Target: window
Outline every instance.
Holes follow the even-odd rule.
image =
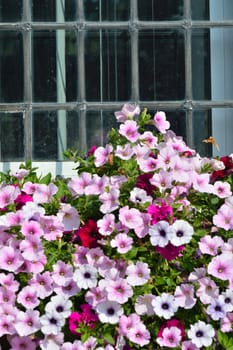
[[[233,7],[231,0],[162,0],[68,0],[1,0],[0,5],[0,142],[0,160],[4,170],[15,162],[31,159],[37,164],[51,165],[56,173],[71,171],[71,166],[64,158],[63,153],[67,148],[85,152],[92,144],[99,145],[106,143],[108,130],[115,125],[114,111],[120,109],[124,102],[136,103],[142,107],[148,107],[152,113],[159,109],[166,112],[174,131],[183,136],[188,144],[196,149],[203,155],[211,156],[212,150],[210,145],[201,141],[211,135],[215,136],[223,152],[228,151],[233,145],[228,131],[232,121],[233,94],[231,72],[232,49]],[[219,124],[225,136],[221,136]]]

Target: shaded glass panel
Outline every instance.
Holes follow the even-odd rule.
[[[214,28],[210,30],[210,37],[211,45],[210,49],[211,53],[211,83],[212,87],[211,92],[213,100],[227,100],[233,99],[233,70],[232,66],[233,50],[233,28]]]
[[[88,111],[87,114],[86,118],[87,140],[87,149],[90,149],[93,145],[98,146],[106,144],[108,141],[108,134],[112,127],[116,128],[117,124],[115,116],[113,111]]]
[[[191,0],[191,4],[192,18],[194,20],[208,20],[209,18],[209,8],[210,6],[209,1],[211,2],[212,0]]]
[[[208,29],[203,30],[197,29],[199,30],[193,30],[192,35],[192,74],[193,94],[193,98],[198,100],[211,99],[211,89],[210,56],[210,34]]]
[[[90,101],[102,100],[106,101],[127,100],[130,98],[130,82],[131,78],[130,65],[130,40],[128,31],[122,30],[112,31],[114,30],[103,30],[99,31],[89,31],[86,33],[85,44],[85,69],[86,77],[86,99]]]
[[[0,102],[17,102],[22,101],[23,97],[23,50],[22,35],[20,32],[0,31],[0,81]]]
[[[233,109],[231,108],[213,108],[212,111],[212,131],[211,135],[213,135],[220,149],[216,149],[216,147],[213,147],[213,154],[216,156],[222,156],[229,155],[233,153],[233,139],[232,135],[233,125]]]
[[[23,115],[20,113],[11,114],[7,113],[0,113],[0,151],[1,161],[19,161],[23,160],[24,156],[24,128]]]
[[[233,20],[233,4],[232,0],[220,0],[222,1],[216,0],[209,0],[210,4],[209,3],[210,13],[210,19],[213,20]]]
[[[161,20],[178,20],[182,18],[183,18],[183,0],[162,0],[164,1],[158,0],[138,0],[138,16],[140,20],[150,21]]]
[[[58,152],[57,129],[58,125],[57,120],[57,112],[45,111],[42,112],[38,111],[39,112],[34,112],[33,117],[33,148],[32,152],[33,156],[33,160],[58,160]]]
[[[205,140],[209,138],[209,136],[212,136],[211,116],[211,112],[208,110],[197,110],[193,112],[193,137],[194,143],[193,147],[200,155],[204,157],[211,156],[212,154],[212,147],[210,143],[203,142],[203,140]]]
[[[45,21],[43,22],[50,21],[56,21],[56,0],[42,0],[44,1],[38,0],[33,0],[32,3],[32,17],[33,21]]]
[[[15,22],[20,21],[22,20],[23,4],[23,0],[1,0],[0,3],[0,22]]]
[[[130,1],[120,0],[84,0],[84,6],[85,16],[86,20],[91,21],[122,21],[127,20],[129,19],[130,11]]]
[[[77,72],[76,37],[74,32],[66,32],[62,30],[55,31],[38,31],[33,32],[33,53],[34,57],[33,64],[33,98],[35,102],[57,101],[61,103],[67,101],[75,100],[77,95]]]
[[[184,69],[185,66],[184,61],[184,35],[183,31],[177,30],[147,30],[139,32],[139,77],[140,81],[139,85],[140,91],[140,100],[170,100],[183,99],[184,97],[185,86]]]

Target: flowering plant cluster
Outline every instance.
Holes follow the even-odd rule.
[[[0,343],[3,350],[94,350],[167,349],[172,348],[186,350],[211,349],[233,349],[232,325],[233,321],[233,177],[233,161],[230,155],[217,160],[201,157],[170,129],[165,113],[158,111],[152,117],[146,110],[140,111],[139,107],[127,104],[115,114],[120,126],[118,130],[112,129],[109,135],[109,143],[104,147],[93,147],[85,157],[77,157],[77,176],[67,179],[58,178],[52,179],[50,174],[40,178],[28,164],[22,166],[18,171],[1,174],[0,203]]]

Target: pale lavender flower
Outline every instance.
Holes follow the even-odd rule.
[[[184,341],[182,342],[182,346],[181,350],[199,350],[199,348],[194,344],[190,341]]]
[[[72,279],[71,278],[65,286],[56,286],[55,284],[54,291],[55,293],[59,295],[63,295],[63,297],[67,297],[68,298],[72,296],[77,295],[77,294],[80,290],[80,288],[78,287],[76,282]]]
[[[29,280],[29,284],[34,287],[37,291],[37,294],[40,299],[44,299],[53,293],[53,281],[51,275],[49,271],[45,271],[44,273],[40,274],[40,273],[35,275]]]
[[[12,176],[16,177],[19,180],[21,180],[29,174],[29,170],[23,169],[19,169],[15,170],[11,170],[9,174]]]
[[[195,268],[194,271],[191,272],[188,278],[188,279],[190,282],[197,281],[202,278],[206,276],[206,268],[202,267],[200,268]]]
[[[154,300],[155,296],[151,294],[145,294],[137,297],[135,305],[135,310],[138,315],[146,315],[150,316],[154,315],[154,309],[152,305],[152,301]]]
[[[142,347],[150,343],[150,334],[145,325],[141,322],[134,327],[130,329],[127,335],[128,339],[132,342]]]
[[[77,197],[84,194],[85,190],[86,187],[90,184],[92,180],[92,176],[90,173],[86,172],[83,172],[77,176],[73,176],[68,183],[68,188],[73,196],[76,197]]]
[[[232,312],[233,310],[233,290],[231,289],[226,289],[219,297],[222,299],[225,305],[226,312]]]
[[[51,310],[48,312],[40,317],[41,327],[41,332],[44,334],[58,334],[61,330],[65,323],[65,319],[58,314],[55,310]]]
[[[229,238],[221,247],[222,254],[223,253],[232,253],[233,255],[233,238]]]
[[[40,340],[39,345],[40,343],[40,349],[43,350],[61,350],[62,345],[64,342],[64,333],[62,332],[57,333],[59,334],[51,334],[45,335],[44,339]],[[79,350],[83,350],[81,347]],[[73,349],[71,350],[75,350],[77,349]]]
[[[210,174],[204,173],[202,173],[200,174],[194,171],[191,174],[190,172],[190,176],[194,190],[195,190],[202,193],[212,193],[213,191],[213,185],[210,184]]]
[[[137,159],[137,162],[140,169],[142,171],[145,173],[151,172],[156,170],[157,169],[157,165],[158,161],[153,157],[143,157],[145,158],[141,158]]]
[[[97,304],[106,300],[107,300],[107,297],[106,288],[100,287],[102,286],[99,286],[91,288],[86,292],[85,297],[85,299],[87,303],[93,306],[93,308],[95,308]]]
[[[220,255],[213,257],[211,261],[208,265],[208,266],[207,270],[209,274],[220,279],[221,280],[228,280],[233,274],[233,254],[220,254]]]
[[[118,323],[120,317],[123,313],[123,310],[122,305],[115,301],[110,301],[106,300],[97,304],[95,309],[98,314],[98,315],[100,322],[105,323],[115,324]]]
[[[140,110],[139,106],[130,104],[124,104],[121,110],[114,113],[115,116],[118,122],[124,122],[129,119],[132,119],[135,115],[139,115],[140,114]]]
[[[130,297],[132,297],[133,293],[133,290],[131,286],[127,283],[125,279],[119,278],[116,280],[110,280],[108,283],[106,287],[107,295],[108,299],[113,301],[116,300],[117,300],[118,303],[123,304],[127,302]]]
[[[45,309],[46,313],[55,312],[59,315],[59,317],[67,318],[70,315],[71,311],[72,303],[69,299],[64,297],[64,295],[56,295],[51,297],[50,301],[46,304]]]
[[[5,246],[0,249],[0,263],[1,269],[12,272],[14,272],[22,265],[24,261],[22,256],[20,252],[12,247],[8,246]]]
[[[231,196],[232,194],[230,184],[227,182],[220,181],[216,181],[213,185],[213,194],[214,194],[220,198],[226,198]]]
[[[133,229],[143,224],[143,220],[142,220],[140,211],[138,209],[134,208],[130,208],[127,206],[123,206],[125,207],[120,208],[119,213],[119,219],[122,224],[131,229]]]
[[[223,204],[217,211],[217,215],[216,213],[213,217],[213,222],[215,226],[225,229],[227,231],[233,228],[233,208],[225,204]]]
[[[16,294],[13,290],[9,289],[6,288],[1,286],[0,289],[0,304],[3,303],[8,303],[13,305],[15,302],[16,298]]]
[[[25,311],[26,312],[20,311],[18,312],[16,320],[14,324],[18,334],[21,336],[27,336],[33,334],[38,331],[41,327],[40,321],[40,317],[39,311],[30,309]]]
[[[180,219],[181,220],[177,220],[171,225],[170,238],[170,242],[175,246],[180,246],[186,244],[190,242],[194,233],[194,230],[191,224],[190,225],[187,221]]]
[[[80,218],[76,208],[72,207],[70,204],[66,203],[61,203],[60,206],[61,206],[59,211],[57,214],[58,219],[61,221],[64,226],[64,230],[67,231],[71,231],[79,228],[80,224]]]
[[[0,320],[0,337],[1,337],[5,335],[12,334],[10,335],[15,334],[15,324],[13,324],[11,316],[5,315],[1,315]]]
[[[115,218],[114,214],[105,214],[102,218],[97,221],[97,224],[99,232],[101,235],[106,236],[111,235],[115,228]]]
[[[126,138],[129,141],[133,143],[137,141],[140,135],[138,132],[138,126],[136,122],[137,121],[131,120],[126,120],[122,125],[121,123],[119,130],[119,134],[120,134]]]
[[[13,273],[0,273],[0,285],[1,285],[7,289],[13,291],[13,292],[17,292],[19,288],[20,285],[18,281],[15,280],[14,275]]]
[[[140,261],[137,261],[136,264],[131,263],[127,268],[126,271],[127,277],[126,279],[128,283],[132,286],[138,286],[143,285],[148,282],[148,281],[150,277],[150,269],[148,266],[148,264]]]
[[[96,287],[97,283],[97,280],[98,272],[96,268],[92,266],[86,264],[81,266],[75,270],[73,277],[74,280],[77,284],[80,289],[88,289],[94,287]]]
[[[147,194],[145,190],[135,187],[130,193],[130,195],[129,200],[134,203],[136,204],[139,203],[152,203],[152,197],[148,195]]]
[[[23,240],[20,243],[20,250],[25,260],[34,261],[40,260],[40,259],[44,254],[44,250],[41,239],[39,237],[35,236],[31,235],[33,236],[28,236]]]
[[[91,336],[83,343],[83,349],[81,350],[94,350],[96,347],[97,343],[97,339],[95,337]]]
[[[191,309],[196,303],[196,298],[194,298],[194,289],[193,285],[186,284],[182,284],[176,287],[174,295],[177,303],[178,303],[179,307],[182,307],[186,309]]]
[[[165,134],[167,129],[171,128],[170,127],[170,125],[169,121],[166,120],[166,116],[164,112],[160,111],[158,111],[154,116],[154,124],[157,129],[163,134]]]
[[[156,340],[159,345],[163,347],[164,346],[170,348],[174,348],[179,346],[181,339],[181,331],[179,328],[175,327],[171,326],[173,327],[165,327],[162,332],[162,336],[157,338]]]
[[[154,246],[164,247],[169,243],[171,231],[171,228],[168,222],[163,220],[159,221],[155,224],[149,227],[150,243]]]
[[[0,195],[0,208],[4,208],[9,205],[14,203],[15,200],[20,193],[20,189],[19,188],[12,185],[3,185],[5,186],[1,186]]]
[[[206,310],[207,314],[214,320],[217,321],[223,318],[226,314],[226,309],[225,305],[224,300],[223,301],[220,297],[217,299],[212,299]]]
[[[53,266],[53,270],[51,274],[52,280],[59,286],[66,286],[70,281],[70,280],[73,276],[73,268],[70,264],[66,264],[66,263],[60,260],[58,260]]]
[[[218,249],[222,247],[224,243],[223,239],[219,236],[217,236],[211,237],[210,235],[206,235],[202,237],[201,238],[199,242],[199,248],[202,254],[208,254],[214,256],[218,254]]]
[[[84,191],[85,195],[97,195],[101,194],[104,190],[109,184],[109,179],[108,177],[104,175],[101,177],[96,174],[94,174],[90,183],[86,186]]]
[[[119,207],[119,197],[120,193],[119,189],[118,189],[111,187],[108,192],[106,192],[102,193],[99,197],[100,202],[102,203],[100,207],[100,211],[105,214],[110,213],[115,210]]]
[[[17,302],[24,306],[27,309],[33,309],[39,305],[40,301],[39,301],[36,288],[33,286],[25,286],[25,287],[21,289],[17,296]]]
[[[140,318],[137,314],[133,313],[128,316],[124,315],[121,316],[119,320],[119,332],[121,336],[127,336],[128,332],[132,329],[136,327],[141,321]]]
[[[157,147],[158,145],[158,139],[157,137],[153,135],[153,133],[149,131],[145,131],[142,135],[141,133],[140,139],[140,142],[146,145],[149,149],[153,149]]]
[[[152,305],[154,309],[154,313],[160,317],[162,317],[166,319],[170,319],[175,313],[178,309],[179,306],[174,296],[170,294],[166,293],[162,293],[161,295],[155,297],[152,301]]]
[[[35,341],[33,341],[30,337],[26,336],[21,336],[15,335],[13,336],[8,338],[11,347],[10,350],[36,350],[36,346],[37,346]]]
[[[30,220],[39,220],[40,217],[45,214],[45,209],[41,206],[34,202],[26,202],[26,204],[22,207],[21,211],[23,218],[23,219],[26,222]]]
[[[198,280],[198,282],[200,287],[197,289],[196,294],[200,299],[203,304],[208,304],[211,302],[212,298],[217,298],[219,294],[219,289],[214,281],[207,277],[204,277]]]
[[[96,167],[100,167],[107,163],[110,155],[113,150],[113,147],[110,145],[108,144],[104,147],[100,146],[95,150],[94,155],[95,160],[94,161]]]
[[[232,332],[233,330],[233,312],[228,312],[225,317],[220,320],[220,327],[221,331],[225,333]]]
[[[126,160],[128,160],[133,156],[134,152],[130,145],[129,144],[123,145],[125,146],[118,145],[115,152],[115,156],[116,156],[121,159]]]
[[[149,231],[150,224],[151,220],[151,215],[146,213],[141,213],[141,217],[143,221],[143,223],[142,225],[135,228],[134,227],[134,231],[137,237],[142,238],[143,238],[148,235]]]
[[[159,173],[154,173],[154,174],[151,179],[150,182],[153,186],[155,186],[159,189],[161,193],[165,191],[167,189],[172,188],[172,181],[171,174],[168,172],[162,169]]]
[[[114,248],[116,248],[118,253],[123,254],[124,254],[131,250],[132,248],[133,243],[133,239],[129,236],[126,234],[122,233],[115,235],[115,238],[110,241],[110,245]]]
[[[207,347],[211,345],[215,334],[214,329],[211,324],[206,324],[206,323],[202,321],[199,321],[192,325],[188,331],[188,336],[192,343],[193,343],[199,348],[201,348],[203,346]]]
[[[50,203],[53,197],[57,192],[58,191],[58,187],[54,184],[52,183],[47,184],[49,185],[43,184],[37,184],[35,190],[33,194],[33,199],[35,203]]]
[[[40,221],[42,226],[43,226],[44,232],[43,238],[47,240],[48,241],[54,241],[63,236],[63,233],[65,229],[63,224],[61,220],[56,216],[55,215],[51,215],[49,216],[43,216]]]

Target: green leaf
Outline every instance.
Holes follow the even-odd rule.
[[[52,176],[51,173],[48,173],[48,174],[40,179],[40,183],[43,184],[44,184],[48,185],[51,181]]]
[[[224,350],[233,350],[233,340],[232,336],[230,336],[227,334],[223,332],[219,331],[218,334],[218,340],[220,344],[221,345],[222,345]]]
[[[115,344],[115,340],[114,339],[111,335],[112,334],[107,333],[105,334],[104,335],[104,339],[110,344],[114,345]]]

